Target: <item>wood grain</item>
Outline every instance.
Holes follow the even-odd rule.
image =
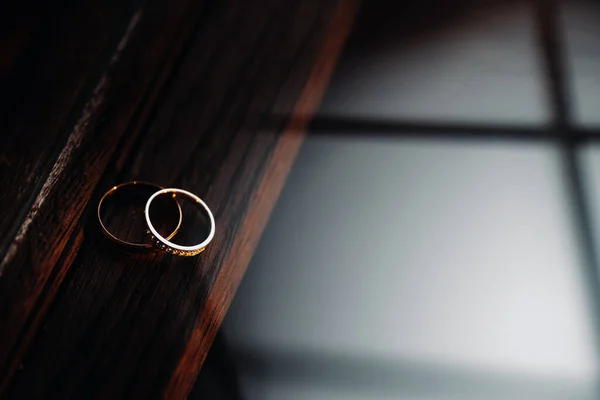
[[[185,2],[179,9],[159,2],[132,15],[127,42],[118,49],[119,58],[99,79],[95,94],[88,99],[68,139],[76,145],[63,147],[68,154],[55,174],[49,173],[51,185],[41,192],[44,197],[21,238],[18,234],[6,256],[0,284],[1,321],[18,321],[18,327],[1,331],[5,356],[4,395],[8,398],[70,397],[101,398],[186,398],[253,252],[302,139],[304,128],[296,119],[313,115],[346,38],[357,6],[356,1],[342,0],[286,2],[228,0],[195,8]],[[212,245],[200,257],[178,258],[166,255],[128,255],[108,245],[99,234],[93,210],[100,195],[115,183],[132,179],[148,180],[163,185],[178,186],[198,194],[214,209],[218,232]],[[169,28],[154,30],[158,20],[169,16]],[[184,45],[193,25],[197,27],[188,46]],[[185,57],[174,63],[180,48],[185,48]],[[127,234],[128,225],[124,222],[120,233]],[[175,72],[165,79],[174,64]]]
[[[45,140],[52,135],[51,124],[44,113],[33,106],[33,115],[22,115],[24,121],[39,119],[30,130],[10,130],[2,138],[11,146],[11,157],[18,159],[20,163],[11,163],[11,171],[2,170],[11,178],[1,177],[8,190],[4,192],[4,222],[18,220],[21,224],[13,235],[1,236],[5,240],[10,237],[9,245],[0,259],[0,373],[3,378],[0,385],[1,393],[15,368],[39,317],[34,314],[45,309],[54,292],[46,288],[58,284],[70,265],[58,262],[98,181],[123,137],[125,142],[133,140],[144,123],[147,112],[172,67],[173,63],[197,22],[201,7],[191,7],[195,2],[177,2],[181,8],[162,2],[146,3],[144,8],[131,13],[118,41],[111,46],[110,56],[88,97],[83,99],[81,107],[71,103],[78,101],[73,94],[62,106],[65,114],[78,110],[77,117],[67,124],[69,132],[65,142],[55,143],[58,153],[55,158],[48,155]],[[69,85],[60,78],[56,83],[53,77],[47,84],[40,84],[39,91],[52,90],[56,84],[62,92]],[[78,59],[70,67],[75,78],[83,73],[78,69],[97,68]],[[71,29],[67,20],[63,29],[73,35],[80,32],[79,23]],[[21,102],[19,113],[27,113],[30,104]],[[68,47],[54,55],[58,59],[73,49]],[[53,163],[48,171],[41,165],[48,162],[45,158],[51,158]],[[81,39],[93,46],[94,42],[84,34]],[[104,15],[104,8],[100,7],[93,12]],[[16,62],[16,75],[24,74]],[[163,23],[160,30],[156,27],[159,22]],[[62,35],[56,40],[67,40]],[[32,199],[24,200],[25,194]],[[113,19],[106,24],[115,24]]]
[[[5,34],[6,41],[11,44],[3,48],[2,58],[4,67],[1,96],[3,106],[0,111],[3,133],[0,137],[0,180],[7,189],[0,192],[0,208],[5,216],[14,217],[0,219],[0,247],[5,253],[9,241],[20,228],[46,178],[54,166],[68,139],[73,122],[74,112],[83,98],[89,98],[100,76],[114,54],[115,49],[135,12],[135,2],[94,0],[86,4],[66,1],[56,4],[61,13],[52,13],[49,7],[36,0],[32,6],[16,5],[2,10],[3,19],[21,21],[24,25],[16,25]]]

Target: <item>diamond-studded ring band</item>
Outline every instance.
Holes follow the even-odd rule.
[[[157,191],[148,200],[145,207],[145,216],[151,238],[154,245],[161,249],[170,253],[182,256],[193,256],[202,252],[214,237],[215,231],[215,221],[211,211],[204,201],[192,193],[182,189],[172,188],[168,188]],[[202,208],[208,216],[210,228],[209,234],[205,240],[197,245],[189,246],[184,246],[173,243],[159,234],[151,222],[149,210],[153,200],[158,196],[171,193],[175,196],[182,195],[190,198]]]

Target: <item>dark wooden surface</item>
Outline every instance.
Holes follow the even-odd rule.
[[[183,398],[188,394],[255,247],[300,144],[306,122],[315,111],[351,25],[357,5],[354,0],[252,1],[171,1],[157,0],[122,2],[96,0],[90,3],[65,1],[56,6],[62,12],[51,12],[46,4],[8,5],[2,20],[25,22],[5,25],[2,32],[6,40],[1,62],[3,134],[0,138],[0,210],[0,394],[6,398]],[[187,189],[200,195],[214,209],[218,232],[212,245],[197,258],[176,258],[166,255],[127,255],[108,245],[99,232],[94,210],[101,194],[113,184],[134,179]],[[120,233],[128,233],[124,223]]]

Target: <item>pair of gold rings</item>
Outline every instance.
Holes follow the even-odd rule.
[[[215,234],[215,222],[214,217],[210,209],[204,201],[197,196],[190,192],[182,189],[174,188],[164,188],[152,183],[137,181],[133,181],[114,186],[105,193],[99,202],[97,212],[99,222],[102,230],[105,235],[114,242],[125,247],[136,250],[160,250],[180,256],[193,256],[202,252],[211,241]],[[145,222],[147,227],[146,232],[149,237],[149,243],[135,243],[124,240],[109,232],[102,218],[102,208],[106,199],[122,189],[134,186],[138,187],[143,186],[156,190],[147,200],[145,205],[144,212]],[[200,243],[190,246],[179,245],[170,241],[179,231],[182,223],[183,215],[181,207],[176,198],[178,196],[182,196],[192,200],[197,205],[201,208],[208,218],[208,236]],[[179,213],[179,220],[173,232],[166,236],[162,236],[155,227],[150,217],[150,207],[157,197],[163,195],[171,195]]]

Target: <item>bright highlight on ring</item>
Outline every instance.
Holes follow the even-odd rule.
[[[203,251],[213,238],[215,233],[215,223],[213,215],[206,203],[197,196],[190,192],[181,189],[173,188],[166,188],[158,191],[151,196],[146,203],[145,212],[146,223],[147,223],[153,243],[162,250],[181,256],[192,256],[198,254]],[[178,245],[161,236],[154,227],[150,219],[149,210],[152,202],[157,196],[170,193],[175,195],[180,194],[189,197],[201,207],[202,207],[208,216],[210,227],[209,233],[206,239],[200,243],[192,246],[186,246]]]

